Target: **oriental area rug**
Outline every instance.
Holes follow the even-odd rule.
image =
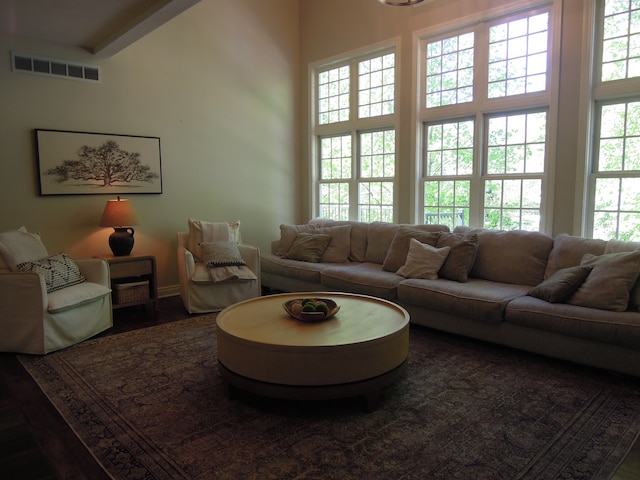
[[[20,356],[20,361],[105,470],[115,479],[303,479],[308,480],[385,479],[609,479],[640,432],[640,387],[637,380],[418,328],[411,328],[408,375],[383,390],[378,410],[366,414],[359,399],[289,402],[239,393],[230,399],[219,376],[216,353],[215,315],[207,315],[91,340],[59,352],[40,357]]]

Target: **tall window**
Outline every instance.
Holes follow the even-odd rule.
[[[543,207],[547,177],[549,145],[547,130],[550,112],[555,108],[551,105],[551,82],[552,5],[498,20],[488,19],[453,34],[425,36],[423,46],[423,92],[420,116],[423,126],[423,149],[420,169],[422,205],[425,223],[441,223],[453,228],[459,225],[473,225],[487,228],[539,230],[543,228]]]
[[[394,200],[396,180],[396,151],[395,118],[396,80],[395,51],[388,50],[370,55],[357,56],[346,60],[337,65],[316,68],[314,76],[317,90],[315,103],[317,115],[314,122],[314,129],[316,142],[317,190],[316,211],[319,216],[336,220],[383,221],[392,222],[395,218]]]
[[[640,10],[640,2],[629,0],[598,0],[598,11],[596,25],[598,43],[594,66],[593,110],[594,115],[592,156],[588,186],[589,207],[586,234],[595,238],[640,241],[640,93]]]

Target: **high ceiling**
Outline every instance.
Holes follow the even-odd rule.
[[[63,45],[81,47],[99,56],[111,56],[196,3],[200,0],[0,0],[0,32],[14,37],[31,39]]]

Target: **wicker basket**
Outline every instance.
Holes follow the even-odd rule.
[[[125,283],[120,283],[115,285],[113,291],[113,302],[116,304],[123,304],[137,302],[143,302],[149,300],[149,281],[139,281],[141,282]]]

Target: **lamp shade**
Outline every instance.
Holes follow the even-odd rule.
[[[99,226],[104,227],[124,227],[134,225],[138,225],[140,222],[138,215],[130,201],[126,199],[121,199],[119,197],[115,200],[108,200],[102,215]]]
[[[109,244],[114,256],[125,256],[130,254],[134,244],[134,230],[129,226],[139,224],[140,220],[133,206],[128,200],[118,197],[117,200],[111,200],[107,201],[99,226],[104,227],[113,227],[114,231],[109,238]]]

